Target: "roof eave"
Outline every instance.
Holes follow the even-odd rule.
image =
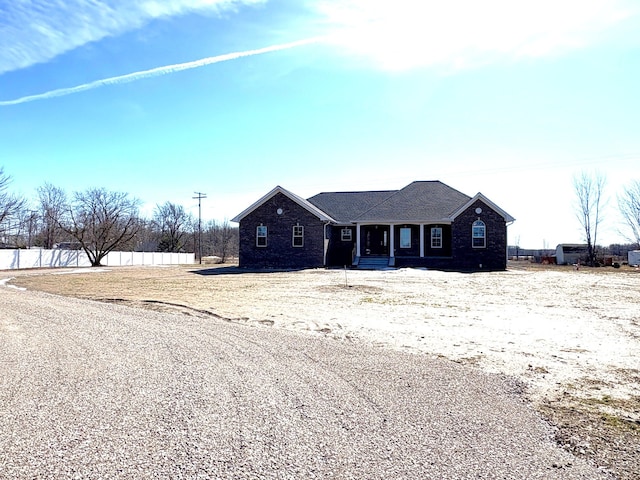
[[[448,224],[452,223],[452,218],[440,218],[438,219],[395,219],[391,220],[387,219],[359,219],[351,221],[352,224],[368,225],[383,224],[392,224],[396,225],[401,224],[412,224],[417,225],[422,224],[426,225],[431,224]]]

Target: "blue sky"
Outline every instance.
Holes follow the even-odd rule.
[[[306,198],[322,191],[400,188],[414,180],[440,180],[471,196],[480,191],[517,219],[509,229],[510,242],[532,249],[581,240],[582,234],[574,210],[573,176],[583,171],[605,174],[609,201],[598,239],[604,244],[623,241],[624,226],[616,210],[616,195],[629,181],[640,179],[640,5],[635,0],[539,0],[535,2],[488,1],[266,0],[124,0],[0,1],[0,165],[12,178],[11,191],[36,199],[36,189],[47,181],[70,192],[96,187],[127,192],[143,201],[143,213],[150,215],[156,204],[172,201],[197,214],[196,191],[208,193],[202,208],[204,219],[230,219],[278,184]]]

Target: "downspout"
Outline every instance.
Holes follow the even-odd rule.
[[[361,253],[361,225],[357,222],[355,223],[356,227],[356,253],[355,258],[352,264],[358,266],[359,262]]]
[[[509,246],[508,235],[508,231],[505,231],[506,241],[505,264],[506,265],[508,265],[509,257]],[[516,221],[514,220],[507,222],[506,221],[505,228],[506,229]]]
[[[327,231],[326,227],[332,222],[329,221],[325,221],[323,228],[323,266],[326,267],[327,265],[327,254],[328,250],[329,240],[327,237]]]
[[[389,258],[388,265],[392,267],[396,266],[395,265],[395,225],[392,223],[390,223],[390,229],[389,227],[390,235],[389,233],[390,238],[389,239]]]

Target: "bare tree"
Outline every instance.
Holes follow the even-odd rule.
[[[159,250],[159,238],[154,221],[146,219],[141,219],[140,222],[139,229],[132,244],[132,249],[135,251],[151,252]]]
[[[238,252],[238,228],[232,226],[226,218],[222,223],[217,223],[214,219],[207,222],[203,231],[203,243],[204,255],[213,255],[219,257],[224,264],[230,257],[237,256]]]
[[[67,202],[67,197],[65,191],[49,183],[46,183],[37,189],[40,210],[41,228],[39,242],[41,246],[47,249],[53,248],[55,244],[63,240],[64,231],[59,227]]]
[[[135,199],[130,199],[127,193],[110,192],[102,188],[93,188],[83,192],[75,192],[73,203],[67,207],[65,214],[59,223],[60,227],[77,241],[88,256],[92,266],[99,266],[106,255],[113,250],[132,241],[138,231],[140,224],[138,213],[139,201]]]
[[[15,216],[15,221],[12,225],[12,235],[13,239],[11,243],[17,248],[31,248],[37,229],[38,217],[35,211],[22,208]]]
[[[25,217],[25,221],[27,228],[27,248],[31,248],[33,244],[34,237],[38,227],[38,216],[36,211],[30,210],[26,218]]]
[[[222,263],[225,263],[229,256],[231,256],[235,251],[234,247],[237,243],[237,228],[232,227],[226,218],[221,224],[217,226],[216,233],[216,240],[217,252],[221,259]]]
[[[24,208],[20,208],[11,215],[6,217],[2,231],[2,238],[1,242],[10,247],[19,249],[27,247],[29,238],[29,228],[30,224],[29,219],[29,212]]]
[[[0,234],[4,234],[9,229],[9,222],[21,212],[26,203],[24,199],[18,196],[11,194],[7,191],[12,178],[5,174],[3,167],[0,167]]]
[[[619,195],[617,199],[619,208],[626,222],[630,228],[633,236],[629,240],[634,241],[636,246],[640,247],[640,181],[636,180],[625,187],[621,195]]]
[[[238,227],[233,227],[225,217],[218,231],[218,241],[220,256],[222,259],[222,263],[226,262],[230,256],[238,256]]]
[[[185,212],[184,207],[167,201],[164,205],[157,205],[154,214],[154,223],[160,234],[159,250],[167,252],[183,252],[189,238],[188,234],[191,222],[190,215]]]
[[[576,213],[584,232],[587,245],[587,263],[591,266],[596,266],[596,251],[598,228],[602,220],[602,210],[604,201],[603,196],[604,190],[606,183],[606,178],[600,174],[590,174],[584,172],[574,177],[574,187],[578,203],[576,209]]]

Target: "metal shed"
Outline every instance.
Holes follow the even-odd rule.
[[[585,244],[559,244],[556,248],[556,262],[558,265],[575,264],[585,259],[588,254],[588,246]]]

